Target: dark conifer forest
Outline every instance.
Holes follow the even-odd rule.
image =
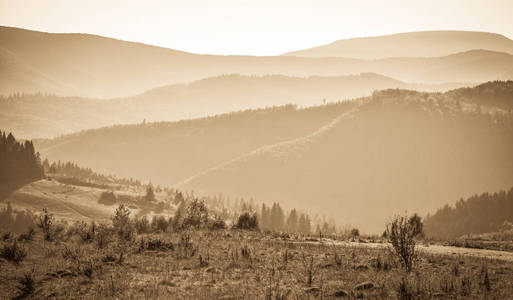
[[[426,234],[431,237],[448,239],[449,238],[457,238],[464,235],[494,232],[510,229],[508,225],[513,221],[513,187],[508,191],[503,191],[492,193],[484,193],[472,196],[466,199],[461,199],[453,206],[446,205],[437,210],[435,214],[426,218],[424,223]]]
[[[35,151],[34,144],[30,141],[18,142],[12,134],[0,131],[0,186],[10,181],[27,180],[35,180],[40,179],[44,176],[39,153]]]

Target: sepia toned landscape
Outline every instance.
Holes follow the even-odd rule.
[[[513,6],[506,1],[464,1],[424,3],[329,1],[321,3],[284,1],[279,3],[224,0],[219,3],[164,1],[114,3],[97,1],[69,3],[52,0],[26,3],[0,0],[0,271],[0,299],[513,299],[513,29],[507,25]]]

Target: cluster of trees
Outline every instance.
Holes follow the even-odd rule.
[[[35,151],[34,144],[30,141],[18,142],[12,134],[13,133],[0,132],[0,182],[5,182],[21,180],[35,180],[40,179],[45,175],[41,166],[40,154]]]
[[[494,193],[484,193],[480,195],[475,195],[465,200],[461,199],[456,203],[454,207],[447,205],[437,210],[436,214],[427,216],[424,223],[425,232],[427,236],[435,238],[448,239],[460,237],[464,235],[477,234],[500,231],[505,223],[509,222],[513,222],[513,187],[508,191],[502,191]]]
[[[270,208],[263,204],[259,213],[260,224],[260,228],[267,230],[287,232],[296,233],[309,234],[311,231],[311,224],[310,217],[306,214],[300,213],[295,209],[293,209],[286,215],[284,211],[280,206],[279,203],[274,203]]]

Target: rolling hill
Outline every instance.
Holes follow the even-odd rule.
[[[489,190],[499,190],[511,186],[513,181],[513,117],[510,111],[495,104],[504,102],[504,94],[513,87],[513,82],[493,82],[470,89],[463,89],[442,93],[428,93],[400,90],[384,90],[364,99],[297,110],[292,106],[246,111],[187,121],[118,126],[87,131],[50,140],[36,141],[36,146],[44,156],[52,160],[70,160],[106,173],[138,178],[211,195],[219,193],[267,202],[278,201],[284,205],[313,210],[338,219],[338,223],[352,223],[371,233],[381,229],[388,216],[408,210],[424,214],[459,197]]]
[[[209,78],[186,84],[167,85],[133,97],[107,100],[73,97],[62,97],[38,94],[32,94],[0,99],[0,128],[10,131],[23,138],[48,138],[83,130],[118,124],[138,123],[144,121],[176,121],[182,119],[196,118],[253,108],[261,108],[292,103],[303,106],[319,105],[325,101],[331,102],[371,95],[374,90],[389,88],[400,88],[430,91],[443,91],[456,87],[464,86],[466,84],[444,84],[432,85],[410,84],[372,73],[334,77],[314,77],[302,78],[277,75],[269,76],[252,76],[228,75]]]
[[[485,32],[459,31],[424,31],[420,32],[412,32],[370,37],[355,38],[339,40],[329,44],[302,50],[293,51],[282,55],[288,56],[311,57],[349,57],[361,59],[378,59],[392,57],[424,57],[445,56],[460,52],[465,52],[471,50],[482,49],[513,54],[513,41],[502,35]]]
[[[0,91],[5,95],[17,92],[40,92],[68,96],[78,96],[108,98],[132,96],[160,86],[181,83],[187,83],[204,78],[226,74],[259,75],[278,74],[289,76],[337,76],[373,72],[407,82],[430,83],[464,82],[469,83],[476,83],[503,78],[513,67],[513,56],[507,53],[484,50],[471,50],[451,55],[428,58],[401,58],[370,60],[365,60],[350,58],[317,58],[286,56],[263,57],[251,56],[230,56],[200,55],[137,43],[86,34],[54,34],[0,26],[0,63],[10,67],[0,69]]]

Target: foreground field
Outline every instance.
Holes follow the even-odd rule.
[[[33,241],[17,242],[27,250],[27,257],[19,266],[0,258],[0,298],[9,298],[28,295],[31,290],[34,298],[93,299],[118,298],[139,299],[143,298],[178,299],[206,298],[215,299],[279,299],[352,298],[405,299],[456,298],[511,299],[513,292],[513,263],[467,256],[432,254],[421,252],[411,273],[407,274],[389,250],[352,245],[336,245],[329,243],[311,243],[270,234],[233,230],[191,231],[145,235],[138,235],[133,242],[113,241],[100,250],[96,240],[89,240],[78,234],[52,242],[43,241],[42,234],[36,234]],[[13,236],[4,238],[3,244],[12,243]]]

